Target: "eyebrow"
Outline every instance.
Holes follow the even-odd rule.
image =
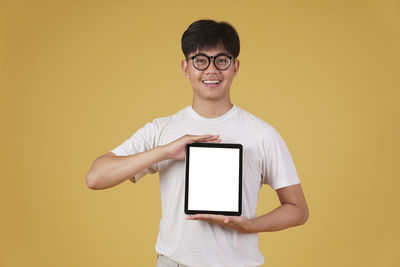
[[[191,57],[200,56],[204,56],[211,57],[211,56],[208,55],[204,53],[197,53],[199,54],[195,54],[195,55]],[[220,52],[222,53],[219,53],[214,56],[213,57],[216,57],[221,55],[230,56],[226,53]]]

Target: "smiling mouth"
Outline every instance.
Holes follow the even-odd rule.
[[[218,84],[222,81],[220,80],[211,80],[213,81],[209,80],[203,80],[202,82],[207,85],[208,84]]]

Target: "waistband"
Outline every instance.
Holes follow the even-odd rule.
[[[187,266],[174,261],[171,259],[161,254],[157,254],[157,258],[160,263],[168,264],[168,266],[179,267],[189,267]]]

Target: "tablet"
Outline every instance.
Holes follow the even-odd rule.
[[[195,143],[186,145],[186,156],[185,163],[186,167],[185,182],[185,205],[184,209],[186,214],[216,214],[236,216],[240,216],[242,212],[242,159],[243,149],[241,144],[202,143]]]

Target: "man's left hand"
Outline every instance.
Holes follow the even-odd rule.
[[[250,227],[251,225],[251,221],[245,216],[226,216],[222,215],[206,214],[198,214],[194,215],[190,215],[185,218],[188,220],[197,220],[216,224],[226,228],[232,229],[237,231],[241,233],[251,233]]]

